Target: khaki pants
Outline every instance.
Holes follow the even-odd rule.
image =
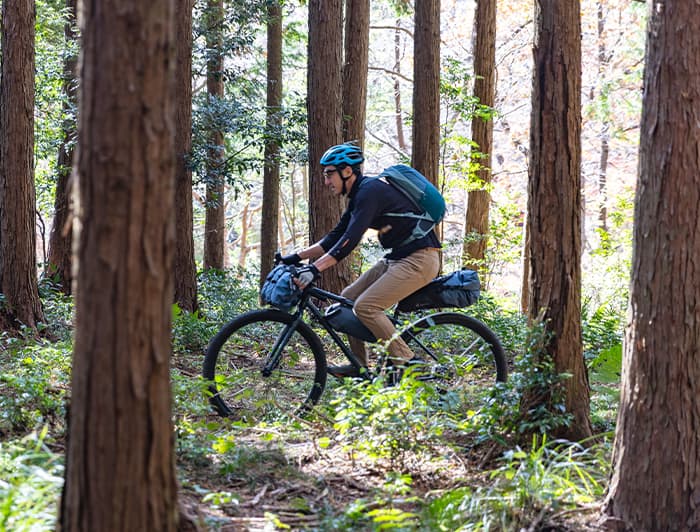
[[[343,290],[341,295],[354,301],[354,312],[362,322],[367,326],[377,339],[386,341],[392,338],[397,330],[384,311],[415,291],[429,283],[438,273],[440,260],[438,248],[424,248],[416,251],[407,257],[397,260],[382,259]],[[397,337],[388,346],[390,358],[395,363],[400,364],[413,358],[414,354],[402,339]],[[351,349],[364,365],[368,366],[368,359],[364,344],[361,340],[348,336]]]

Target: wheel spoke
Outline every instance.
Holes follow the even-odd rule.
[[[326,365],[323,349],[317,336],[305,324],[296,328],[282,347],[281,353],[276,363],[267,368],[271,351],[283,332],[294,320],[293,316],[272,310],[263,310],[245,314],[230,322],[211,342],[205,358],[204,376],[211,380],[216,379],[217,396],[212,402],[221,415],[234,415],[241,418],[272,421],[284,416],[307,410],[309,406],[317,402],[325,386],[326,376]]]
[[[435,383],[442,391],[446,389],[458,390],[467,395],[472,395],[490,386],[497,380],[505,380],[507,373],[503,350],[494,334],[482,323],[466,315],[455,313],[437,313],[415,323],[409,333],[404,333],[404,338],[415,353],[424,359],[425,367],[421,366],[415,372],[416,380]]]

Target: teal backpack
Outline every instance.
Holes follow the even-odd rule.
[[[392,185],[406,196],[414,205],[417,209],[422,210],[421,214],[411,213],[385,213],[386,216],[392,216],[416,219],[416,225],[411,235],[398,246],[402,246],[426,236],[444,217],[446,210],[446,204],[444,198],[435,186],[425,177],[416,170],[406,165],[399,164],[388,167],[377,177],[384,178]]]

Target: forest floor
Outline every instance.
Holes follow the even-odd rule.
[[[387,481],[387,471],[393,471],[395,465],[353,454],[336,445],[321,450],[311,434],[307,441],[277,439],[265,442],[254,430],[245,435],[239,434],[239,445],[245,445],[255,456],[254,462],[249,462],[244,475],[227,475],[217,471],[216,465],[194,468],[181,463],[180,474],[185,481],[181,487],[180,496],[190,515],[205,523],[203,530],[218,530],[223,532],[281,530],[439,530],[422,522],[420,517],[425,501],[450,491],[467,486],[472,489],[489,485],[489,472],[495,461],[488,449],[477,450],[461,455],[446,450],[445,454],[431,457],[406,456],[402,469],[393,484]],[[538,531],[542,530],[581,531],[607,530],[600,524],[600,502],[558,511],[551,508],[522,508],[513,510],[522,513],[529,526],[512,530]],[[223,500],[218,504],[203,501],[202,493],[226,493],[235,493],[235,500]],[[410,486],[401,485],[400,475],[410,479]],[[495,524],[482,530],[504,530]]]
[[[600,523],[600,509],[608,480],[612,434],[618,398],[619,347],[591,369],[592,417],[601,434],[600,442],[584,446],[554,441],[541,434],[528,440],[512,438],[496,444],[498,427],[471,420],[501,407],[490,395],[491,403],[467,409],[460,400],[447,407],[442,396],[436,404],[421,400],[422,383],[413,389],[400,386],[360,389],[329,379],[318,412],[311,418],[264,422],[217,417],[206,400],[201,373],[203,348],[223,319],[207,321],[198,316],[180,314],[175,318],[172,378],[175,443],[181,512],[193,530],[225,532],[283,530],[334,531],[450,531],[454,530],[527,531],[606,531]],[[15,502],[0,506],[0,531],[5,523],[47,523],[22,529],[50,530],[55,520],[62,483],[66,409],[70,401],[70,376],[72,353],[70,305],[59,299],[45,305],[56,314],[52,339],[3,337],[0,346],[0,498]],[[487,322],[497,328],[512,365],[522,341],[516,320]],[[514,365],[505,394],[515,391],[510,385],[523,379]],[[221,302],[243,300],[222,290]]]
[[[370,445],[361,450],[342,439],[331,419],[297,420],[288,425],[251,425],[205,412],[195,425],[211,428],[215,435],[202,442],[202,432],[197,430],[178,444],[181,507],[189,517],[200,523],[200,530],[237,531],[294,530],[457,530],[590,531],[607,530],[599,524],[601,500],[561,506],[541,504],[537,497],[522,492],[518,507],[502,510],[510,515],[501,523],[487,521],[493,517],[482,516],[483,523],[468,527],[458,521],[451,527],[449,513],[465,500],[464,493],[444,507],[428,508],[429,502],[449,493],[484,492],[488,498],[493,496],[494,473],[503,463],[504,448],[493,442],[477,445],[462,433],[446,431],[439,438],[419,447],[417,451],[407,449],[387,458],[372,453]],[[546,478],[530,479],[522,490],[549,489]]]

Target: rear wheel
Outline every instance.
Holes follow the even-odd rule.
[[[401,336],[416,355],[416,363],[410,365],[408,371],[415,379],[433,383],[441,391],[456,390],[469,396],[478,394],[496,382],[504,382],[507,378],[507,365],[504,351],[496,335],[482,322],[470,316],[452,312],[431,314],[412,324]]]
[[[319,338],[305,323],[300,321],[295,324],[295,316],[271,309],[252,311],[239,316],[224,326],[211,341],[206,352],[203,371],[204,378],[210,381],[211,402],[216,411],[223,416],[234,415],[238,418],[273,421],[286,414],[300,415],[307,413],[312,406],[317,403],[325,387],[327,374],[325,354]],[[274,347],[285,334],[290,334],[276,359],[272,361]]]

